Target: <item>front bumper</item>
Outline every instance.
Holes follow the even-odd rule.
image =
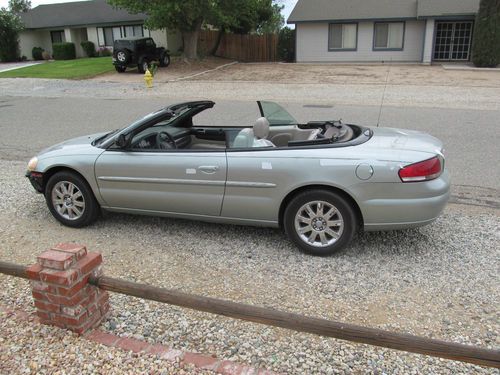
[[[35,190],[39,193],[43,193],[43,174],[39,172],[32,171],[28,171],[25,176],[27,177]]]

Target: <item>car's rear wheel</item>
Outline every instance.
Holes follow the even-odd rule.
[[[115,66],[115,70],[119,73],[122,73],[126,71],[126,67],[122,66]]]
[[[287,235],[301,250],[312,255],[323,256],[331,255],[344,247],[352,240],[357,228],[356,217],[355,211],[348,201],[339,194],[326,190],[315,189],[302,192],[297,195],[290,201],[285,210],[284,215],[284,228]]]
[[[160,55],[160,59],[159,61],[160,67],[168,67],[170,64],[170,58],[169,54],[165,51]]]
[[[138,69],[139,73],[144,74],[149,68],[149,64],[145,57],[141,57],[138,62]]]
[[[64,225],[72,227],[83,227],[88,225],[95,221],[99,214],[99,206],[95,198],[91,189],[85,180],[75,173],[67,171],[63,171],[55,174],[48,180],[45,190],[45,199],[51,214]]]
[[[128,50],[124,49],[125,50],[119,50],[115,53],[115,57],[120,63],[124,65],[128,63],[130,59],[130,53]]]

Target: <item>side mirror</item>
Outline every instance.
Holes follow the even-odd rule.
[[[115,143],[120,149],[124,149],[128,147],[128,141],[127,137],[123,134],[120,134],[117,138],[115,142]]]

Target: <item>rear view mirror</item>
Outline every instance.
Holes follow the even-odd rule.
[[[118,147],[122,149],[127,148],[128,144],[128,141],[125,135],[124,134],[120,134],[117,138],[115,142]]]

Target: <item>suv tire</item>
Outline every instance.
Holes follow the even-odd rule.
[[[142,74],[144,74],[149,67],[149,65],[147,59],[146,60],[145,56],[143,56],[139,58],[138,63],[138,72]]]
[[[129,63],[131,55],[129,51],[125,49],[120,50],[116,51],[115,56],[116,59],[121,65],[125,65]]]
[[[124,73],[126,71],[126,67],[124,66],[117,66],[119,65],[115,66],[115,70],[119,73]]]
[[[168,67],[170,64],[170,58],[169,54],[165,51],[163,51],[160,56],[159,61],[160,68],[161,67]]]

